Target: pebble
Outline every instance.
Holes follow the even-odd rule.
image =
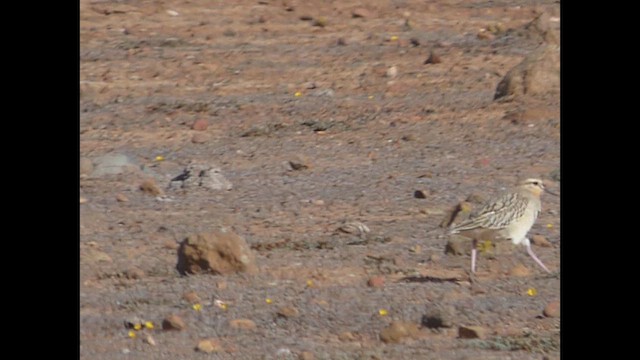
[[[215,339],[204,339],[199,341],[197,345],[196,350],[201,352],[208,353],[218,352],[222,350],[221,345],[219,341]]]
[[[209,137],[205,134],[201,133],[197,133],[193,135],[191,141],[195,144],[199,144],[206,143],[209,139]]]
[[[127,202],[129,201],[128,197],[127,197],[123,194],[122,193],[118,193],[116,196],[116,200],[119,202]]]
[[[80,197],[79,202],[81,203],[79,204],[84,204],[88,202],[88,199],[84,197]]]
[[[398,74],[398,69],[396,66],[392,66],[388,68],[386,72],[386,76],[390,78],[395,78]]]
[[[371,17],[371,13],[366,9],[362,8],[357,8],[352,11],[352,17],[355,18],[364,18]]]
[[[257,329],[257,325],[252,320],[246,319],[235,319],[230,321],[230,326],[235,329],[248,330],[255,330]]]
[[[164,192],[161,190],[153,179],[147,179],[140,184],[140,190],[151,195],[156,196],[164,195]]]
[[[482,327],[478,326],[460,326],[458,330],[458,336],[461,338],[468,339],[472,339],[477,338],[482,339],[486,338],[486,331],[487,330]]]
[[[193,123],[192,128],[193,130],[202,131],[207,130],[208,126],[208,124],[207,120],[203,119],[198,119]]]
[[[552,245],[544,236],[536,234],[531,237],[531,241],[534,245],[542,247],[552,247]]]
[[[546,305],[543,312],[544,316],[553,318],[560,317],[560,302],[558,301],[553,301]]]
[[[420,199],[426,199],[429,194],[429,191],[427,190],[418,190],[414,191],[414,197]]]
[[[346,331],[344,332],[343,332],[338,335],[338,339],[343,342],[348,342],[355,341],[356,339],[355,335],[351,332]]]
[[[147,334],[144,339],[144,341],[148,344],[152,346],[156,346],[156,342],[153,337],[149,334]]]
[[[163,320],[162,324],[162,328],[165,330],[183,330],[187,327],[186,326],[185,322],[179,316],[175,315],[170,315]]]
[[[429,57],[425,60],[424,64],[437,64],[442,62],[441,57],[433,51],[431,51]]]
[[[390,325],[381,331],[379,335],[381,340],[386,343],[400,343],[403,339],[411,337],[416,337],[419,331],[417,325],[413,323],[409,322],[401,321],[393,321]]]
[[[299,316],[299,312],[298,309],[292,306],[284,306],[279,309],[277,313],[280,316],[286,318],[295,318]]]
[[[182,297],[185,300],[191,304],[194,304],[201,303],[201,299],[200,298],[195,291],[188,291],[190,292],[185,292]]]
[[[517,264],[517,265],[510,269],[509,274],[510,276],[517,277],[525,277],[530,276],[531,272],[528,268],[521,264]]]
[[[128,279],[140,279],[144,277],[145,275],[144,271],[136,267],[135,267],[128,269],[124,272],[124,276]]]
[[[376,288],[380,288],[384,286],[385,280],[383,276],[374,276],[368,279],[367,285],[370,287]]]

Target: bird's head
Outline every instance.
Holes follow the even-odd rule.
[[[556,196],[558,195],[546,189],[542,180],[535,178],[528,178],[520,183],[520,187],[525,190],[530,192],[539,197],[543,192],[546,192]]]

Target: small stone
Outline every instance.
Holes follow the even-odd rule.
[[[299,355],[299,359],[302,360],[315,360],[315,357],[313,353],[309,351],[302,351]]]
[[[324,17],[320,16],[322,17],[315,18],[313,22],[313,26],[322,27],[324,27],[328,25],[328,19]]]
[[[426,314],[423,316],[421,321],[422,325],[428,328],[448,328],[453,327],[454,323],[455,315],[456,311],[453,305],[437,305],[435,306],[430,306],[427,310]]]
[[[245,330],[249,330],[252,331],[257,329],[257,325],[252,320],[246,319],[235,319],[230,321],[230,326],[235,329]]]
[[[396,66],[392,66],[388,68],[385,74],[387,78],[395,78],[398,74],[398,69]]]
[[[495,35],[488,31],[484,29],[483,29],[477,34],[477,38],[483,40],[493,40],[495,37]]]
[[[179,330],[177,331],[183,330],[187,327],[185,323],[179,316],[175,315],[170,315],[163,320],[162,325],[163,330]]]
[[[384,286],[385,280],[383,276],[374,276],[368,279],[367,285],[370,287],[376,288],[380,288]]]
[[[88,199],[84,197],[80,197],[79,202],[80,204],[84,204],[88,202]]]
[[[193,135],[191,141],[195,144],[199,144],[206,143],[209,139],[209,137],[205,134],[201,133],[197,133]]]
[[[471,254],[472,244],[472,240],[466,237],[458,235],[452,235],[448,241],[445,247],[445,254],[456,255],[467,255]]]
[[[200,298],[195,291],[188,291],[190,292],[185,292],[182,297],[185,300],[191,304],[194,304],[201,303],[201,299]]]
[[[347,43],[345,39],[341,37],[342,38],[338,38],[338,41],[337,39],[336,44],[340,46],[344,46],[348,44]]]
[[[208,126],[208,124],[207,120],[203,119],[199,119],[195,121],[192,126],[192,129],[198,131],[202,131],[207,130]]]
[[[305,21],[309,21],[313,20],[313,17],[311,15],[305,14],[299,17],[300,20]]]
[[[171,16],[179,16],[179,13],[173,10],[167,10],[166,13]]]
[[[129,201],[128,197],[127,197],[123,194],[122,193],[118,193],[116,196],[116,200],[119,202],[127,202]]]
[[[416,190],[414,193],[414,197],[420,199],[426,199],[429,194],[430,196],[430,192],[427,190]]]
[[[153,337],[149,334],[147,334],[144,339],[144,342],[152,346],[156,346],[156,342]]]
[[[552,247],[552,245],[544,236],[536,234],[531,237],[531,241],[534,245],[542,247]]]
[[[437,64],[442,62],[441,58],[438,54],[433,51],[431,51],[429,57],[425,60],[424,64]]]
[[[551,317],[555,318],[560,317],[560,302],[558,301],[554,301],[547,304],[548,305],[544,308],[543,315],[547,317]]]
[[[153,179],[148,179],[144,181],[143,181],[140,186],[140,190],[151,195],[155,196],[159,196],[164,195],[164,192],[159,187]]]
[[[338,335],[338,339],[343,342],[348,342],[355,341],[356,339],[355,335],[351,332],[346,331],[344,332],[343,332]]]
[[[410,38],[410,41],[411,45],[415,47],[420,46],[420,43],[419,39],[415,38]]]
[[[221,345],[219,341],[215,339],[204,339],[199,341],[197,345],[196,350],[201,352],[208,353],[218,352],[222,350],[222,349]]]
[[[411,337],[416,337],[419,332],[417,325],[413,323],[401,321],[393,321],[390,325],[381,331],[379,336],[382,341],[386,343],[400,343],[403,339]]]
[[[277,313],[280,316],[286,318],[295,318],[299,316],[299,312],[298,309],[292,306],[284,306],[279,309]]]
[[[128,269],[124,272],[124,276],[128,279],[140,279],[144,277],[145,275],[144,271],[136,267],[135,267]]]
[[[292,170],[302,170],[310,168],[310,163],[308,158],[302,155],[297,155],[290,160],[289,159],[289,164]]]
[[[109,255],[102,251],[94,249],[89,249],[85,255],[85,259],[89,262],[103,262],[112,263],[113,261],[111,257]]]
[[[220,290],[225,290],[228,286],[227,282],[222,280],[216,283],[216,288]]]
[[[529,269],[523,265],[521,264],[517,264],[517,265],[510,269],[509,274],[510,276],[517,277],[526,277],[530,275],[531,273]]]
[[[93,171],[94,168],[93,163],[90,159],[85,157],[81,157],[79,165],[80,165],[80,175],[90,175]]]
[[[431,262],[435,262],[436,263],[440,261],[441,260],[441,256],[439,254],[433,253],[432,255],[431,253],[430,260]]]
[[[458,330],[458,334],[459,338],[470,339],[472,339],[477,338],[482,339],[486,338],[486,331],[487,330],[482,327],[478,326],[460,326]]]
[[[357,8],[352,11],[352,17],[355,18],[364,18],[371,17],[371,13],[366,9],[362,8]]]

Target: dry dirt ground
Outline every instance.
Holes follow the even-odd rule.
[[[80,0],[81,80],[80,156],[93,161],[106,154],[125,154],[136,168],[114,175],[91,174],[81,177],[80,260],[80,355],[91,359],[558,359],[560,343],[560,318],[542,316],[546,304],[560,299],[560,199],[544,195],[543,210],[530,233],[547,237],[552,247],[534,246],[534,251],[557,274],[547,275],[519,247],[507,254],[482,253],[475,279],[468,277],[469,257],[445,254],[446,230],[439,226],[446,211],[473,193],[487,197],[513,185],[519,177],[534,175],[545,179],[552,190],[559,191],[560,131],[559,94],[494,101],[495,88],[505,74],[541,43],[539,38],[520,32],[542,9],[555,18],[551,25],[559,32],[559,4],[552,1],[468,1],[456,0],[356,1],[246,0],[136,1]],[[224,226],[245,238],[257,256],[258,274],[181,276],[176,270],[177,244],[190,234],[216,230]],[[231,190],[168,187],[190,162],[212,164],[233,186]],[[383,343],[379,333],[395,319],[415,323],[420,330],[396,343]],[[335,232],[344,221],[360,221],[371,230],[363,236]],[[460,339],[459,326],[481,326],[486,332],[484,339]],[[162,331],[162,320],[173,313],[187,324],[183,331]],[[161,198],[139,190],[142,180],[153,178],[165,194]],[[201,339],[214,339],[220,348],[209,354],[194,350]],[[154,323],[154,329],[130,330],[124,322],[136,318]],[[425,315],[440,311],[448,327],[430,327]],[[255,329],[238,329],[229,324],[238,318],[254,321]],[[199,311],[182,296],[190,291],[200,296]],[[371,288],[367,283],[372,276],[383,276],[384,286]],[[520,263],[530,270],[520,277],[510,271]],[[294,307],[299,314],[277,315],[283,306]],[[424,64],[431,51],[441,58],[439,63]],[[205,120],[206,130],[193,130],[195,120]],[[289,161],[305,163],[309,168],[292,169]],[[426,198],[414,197],[415,190],[425,191]]]

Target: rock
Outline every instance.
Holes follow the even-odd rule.
[[[192,129],[198,131],[202,131],[207,130],[208,126],[208,124],[207,120],[203,119],[199,119],[195,121],[192,126]]]
[[[279,309],[277,313],[280,316],[286,318],[295,318],[299,316],[299,312],[298,309],[292,306],[284,306]]]
[[[478,338],[481,339],[485,339],[486,337],[486,331],[487,330],[482,327],[478,326],[460,326],[458,329],[458,334],[459,338],[470,339]]]
[[[175,315],[170,315],[163,320],[162,325],[163,330],[175,330],[180,331],[185,329],[186,328],[186,324],[185,323],[179,316]]]
[[[131,267],[133,268],[128,269],[124,272],[124,276],[128,279],[140,279],[144,277],[145,275],[144,271],[136,267]]]
[[[88,202],[88,199],[84,197],[81,196],[79,199],[79,203],[82,204],[84,204]]]
[[[190,164],[184,169],[182,173],[172,179],[170,186],[172,188],[182,188],[186,189],[197,186],[203,187],[210,190],[231,190],[234,186],[221,174],[221,169],[211,164],[195,163],[196,162]]]
[[[417,337],[419,331],[417,325],[413,323],[401,321],[393,321],[390,325],[381,331],[379,336],[382,341],[386,343],[400,343],[403,339],[411,337]]]
[[[187,238],[182,242],[178,251],[178,260],[177,269],[182,275],[187,273],[194,274],[206,272],[223,275],[232,273],[243,272],[254,274],[258,271],[255,261],[255,256],[246,241],[238,235],[232,232],[223,229],[209,233],[203,233],[192,235]]]
[[[344,332],[343,332],[338,335],[338,339],[343,342],[347,342],[356,341],[357,339],[355,335],[352,332],[346,331]]]
[[[482,29],[478,32],[477,37],[478,39],[483,40],[493,40],[495,37],[495,35],[485,29]]]
[[[385,280],[383,276],[374,276],[368,279],[367,285],[370,287],[376,288],[380,288],[384,286]]]
[[[559,92],[560,84],[560,63],[559,46],[553,45],[542,45],[526,57],[521,63],[517,65],[508,72],[498,85],[495,93],[494,100],[507,96],[538,95],[542,95]]]
[[[387,78],[395,78],[398,74],[398,69],[396,66],[392,66],[388,68],[385,74]]]
[[[89,175],[93,172],[94,168],[93,162],[88,158],[86,157],[81,157],[80,160],[79,164],[80,170],[80,175],[88,176]]]
[[[328,25],[328,19],[325,17],[319,16],[321,17],[314,18],[313,22],[313,26],[322,27],[324,27]]]
[[[362,8],[357,8],[352,11],[352,17],[355,18],[370,18],[371,16],[371,12],[366,9]]]
[[[343,46],[347,45],[347,42],[344,38],[340,37],[336,42],[337,45],[339,46]]]
[[[209,136],[205,135],[207,134],[199,133],[197,133],[193,135],[191,141],[195,144],[200,144],[205,143],[209,141]]]
[[[509,274],[510,276],[517,277],[525,277],[530,276],[531,272],[528,268],[521,264],[517,264],[517,265],[510,269]]]
[[[536,234],[531,237],[531,243],[532,243],[537,246],[544,247],[552,247],[552,245],[544,236]]]
[[[222,351],[222,347],[219,341],[215,339],[204,339],[199,341],[196,347],[196,350],[201,352],[208,353],[218,352]]]
[[[419,39],[415,38],[410,38],[410,40],[409,40],[411,44],[411,45],[415,47],[420,46],[420,42]]]
[[[143,181],[140,185],[140,190],[148,194],[155,196],[160,196],[164,195],[164,191],[158,186],[154,179],[148,179]]]
[[[422,199],[426,199],[429,194],[430,196],[430,192],[427,190],[417,190],[415,191],[414,192],[414,198]]]
[[[122,174],[126,172],[132,172],[139,171],[139,169],[125,154],[109,154],[95,158],[93,162],[94,166],[94,169],[90,177],[100,177],[108,175],[115,175]]]
[[[191,304],[194,304],[201,303],[201,299],[200,298],[195,291],[190,291],[183,294],[182,298]]]
[[[448,328],[453,327],[456,311],[453,305],[435,305],[433,306],[429,306],[426,313],[423,316],[421,321],[422,325],[428,328]]]
[[[288,161],[289,165],[292,170],[302,170],[310,168],[310,162],[308,158],[304,156],[300,155],[296,155],[295,157]]]
[[[109,255],[102,251],[95,249],[88,249],[85,254],[83,258],[85,260],[89,263],[104,262],[110,263],[114,261],[112,259]]]
[[[230,326],[235,329],[245,330],[249,330],[252,331],[257,329],[256,323],[251,320],[247,319],[235,319],[230,321]]]
[[[127,197],[123,194],[122,193],[118,193],[116,196],[116,200],[119,202],[127,202],[129,201],[128,197]]]
[[[315,357],[313,353],[309,351],[302,351],[299,355],[299,359],[302,360],[315,360]]]
[[[149,334],[147,334],[144,339],[144,342],[152,346],[156,346],[156,342],[153,337]]]
[[[547,304],[543,311],[544,316],[548,317],[552,317],[555,318],[560,317],[560,302],[558,301],[554,301]]]
[[[441,58],[438,54],[433,51],[431,51],[429,57],[425,60],[424,64],[437,64],[442,62]]]

